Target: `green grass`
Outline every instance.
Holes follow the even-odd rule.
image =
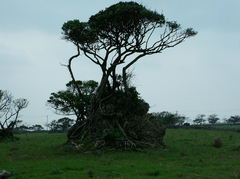
[[[27,134],[19,135],[20,140],[7,143],[0,143],[0,169],[10,170],[13,174],[13,178],[70,178],[125,178],[176,178],[216,178],[220,179],[235,178],[240,178],[240,133],[224,131],[192,130],[193,129],[168,129],[165,137],[166,149],[149,149],[142,152],[107,152],[99,154],[92,154],[72,153],[64,151],[62,145],[66,140],[65,134]],[[214,148],[212,145],[214,140],[219,137],[222,139],[223,146],[220,148]]]
[[[227,125],[221,125],[215,124],[217,125],[213,125],[213,128],[224,129],[231,129],[229,130],[233,129],[236,130],[240,130],[240,125],[239,124],[231,125],[225,124]]]

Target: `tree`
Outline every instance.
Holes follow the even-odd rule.
[[[220,120],[217,116],[216,114],[212,114],[208,116],[208,119],[207,119],[210,124],[216,124],[218,120]]]
[[[75,120],[65,117],[63,118],[61,118],[57,120],[53,120],[52,122],[48,124],[48,126],[50,129],[50,131],[57,132],[65,132],[73,125],[74,121]]]
[[[175,46],[181,43],[186,39],[197,34],[192,28],[182,29],[180,25],[174,21],[167,21],[163,15],[147,9],[143,6],[135,2],[119,2],[94,15],[86,22],[81,22],[78,20],[71,20],[63,24],[62,30],[64,39],[73,43],[77,50],[77,54],[69,58],[67,66],[71,76],[73,83],[80,97],[82,95],[72,70],[72,61],[78,58],[81,52],[91,61],[101,69],[102,75],[99,85],[92,97],[89,110],[87,112],[87,118],[81,122],[77,121],[72,130],[69,131],[69,139],[79,139],[79,143],[89,140],[99,141],[96,136],[105,131],[105,127],[118,131],[124,138],[123,143],[129,146],[136,146],[137,141],[133,142],[131,134],[127,125],[134,126],[132,123],[137,121],[131,119],[144,120],[146,114],[148,110],[146,107],[146,102],[141,99],[135,88],[128,85],[128,69],[142,58],[149,55],[160,53],[164,50]],[[135,108],[145,108],[145,114],[140,116],[136,113],[125,113],[126,105],[130,104],[125,102],[132,98],[135,102],[131,103],[137,105]],[[118,109],[113,101],[119,94],[121,99],[126,99],[126,101],[118,100],[125,108]],[[134,117],[130,115],[134,114]]]
[[[47,126],[51,132],[55,132],[60,131],[59,126],[56,120],[55,120],[51,121],[51,122],[47,124]]]
[[[180,115],[177,113],[172,113],[165,111],[158,113],[151,113],[151,115],[155,118],[163,125],[170,127],[170,126],[174,126],[179,125],[179,126],[183,125],[184,121],[185,123],[186,117],[181,115]]]
[[[69,128],[73,125],[74,121],[75,120],[65,117],[64,118],[58,119],[57,124],[58,122],[59,128],[62,130],[60,131],[67,132]]]
[[[230,118],[226,120],[227,123],[234,124],[240,123],[240,116],[238,115],[234,115],[236,116],[231,116]]]
[[[198,116],[194,119],[196,120],[193,120],[193,122],[199,125],[201,125],[206,121],[205,116],[207,115],[203,114],[201,114],[197,115]]]
[[[28,103],[29,102],[25,99],[21,98],[17,99],[13,99],[13,97],[9,92],[0,90],[0,139],[6,138],[13,137],[13,130],[16,126],[19,121],[18,120],[20,111],[27,107]]]
[[[43,126],[39,124],[34,124],[36,125],[32,125],[32,126],[28,128],[31,129],[34,131],[40,131],[44,130]]]
[[[87,112],[87,108],[89,108],[91,98],[96,89],[98,85],[99,84],[95,81],[91,80],[87,81],[74,81],[76,82],[70,81],[70,82],[66,84],[67,89],[63,91],[60,91],[56,93],[51,93],[51,95],[48,101],[47,101],[50,106],[54,109],[55,109],[57,114],[64,115],[74,115],[77,117],[77,121],[84,120],[86,119]]]

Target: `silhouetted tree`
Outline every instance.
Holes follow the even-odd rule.
[[[208,119],[207,119],[210,124],[216,124],[218,120],[219,122],[220,118],[217,118],[219,117],[215,114],[212,114],[208,116]]]
[[[51,121],[51,122],[47,124],[47,128],[48,127],[50,131],[55,132],[60,131],[60,127],[56,120],[55,120]]]
[[[88,140],[97,142],[101,140],[104,147],[106,140],[97,138],[100,134],[112,129],[116,131],[114,135],[121,134],[125,146],[135,147],[137,142],[141,138],[135,139],[137,129],[131,128],[133,121],[136,127],[135,119],[143,120],[148,109],[146,103],[141,99],[136,90],[128,85],[127,70],[134,64],[142,58],[146,56],[159,53],[168,48],[174,47],[182,42],[197,33],[191,28],[183,30],[179,24],[174,21],[167,21],[163,15],[147,9],[143,6],[135,2],[119,2],[94,15],[86,22],[81,22],[78,20],[72,20],[65,23],[62,28],[63,32],[63,38],[73,43],[77,50],[77,54],[71,57],[68,61],[67,66],[74,84],[79,96],[83,95],[78,86],[72,70],[72,61],[80,55],[80,52],[101,69],[102,75],[99,85],[91,100],[90,108],[87,115],[87,119],[81,122],[77,121],[72,130],[69,131],[68,137],[73,140],[78,139],[80,144]],[[141,116],[135,113],[126,113],[123,111],[127,110],[127,105],[135,104],[135,109],[139,110],[145,107],[145,114]],[[143,126],[138,126],[138,130],[143,134]],[[115,103],[112,99],[117,99],[120,103]],[[120,109],[116,107],[120,104],[124,105]],[[127,99],[134,99],[132,103]]]
[[[196,124],[201,125],[207,120],[205,119],[206,115],[204,114],[201,114],[197,115],[197,117],[192,121]]]
[[[27,107],[28,103],[29,102],[25,99],[20,98],[18,99],[13,99],[13,97],[9,92],[0,90],[0,139],[5,138],[13,137],[13,130],[18,122],[19,114],[21,110]]]
[[[227,123],[234,124],[240,123],[240,116],[238,115],[234,115],[236,116],[231,116],[230,118],[226,120]]]
[[[190,126],[190,123],[186,122],[182,125],[186,127]]]
[[[36,125],[32,125],[32,126],[28,128],[34,131],[40,131],[44,130],[43,126],[39,124],[34,124]]]
[[[57,122],[58,124],[61,129],[61,131],[65,131],[64,132],[68,131],[69,128],[74,124],[74,120],[66,117],[60,119],[59,118]]]
[[[180,115],[177,113],[172,113],[165,111],[158,113],[153,113],[149,114],[151,115],[155,118],[163,125],[170,127],[170,126],[174,126],[179,125],[179,126],[183,125],[184,121],[185,123],[186,117],[181,115]]]
[[[48,126],[50,129],[50,131],[57,132],[65,132],[73,125],[74,121],[75,120],[65,117],[63,118],[61,118],[57,120],[54,120],[48,124]]]

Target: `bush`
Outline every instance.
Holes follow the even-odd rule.
[[[141,99],[138,93],[134,87],[131,87],[127,92],[120,90],[114,92],[109,99],[101,103],[101,105],[99,109],[93,118],[81,121],[77,121],[77,123],[69,130],[68,134],[69,142],[74,141],[74,143],[83,144],[83,149],[85,144],[89,144],[90,140],[93,146],[98,149],[103,147],[107,147],[119,149],[124,150],[135,149],[139,147],[149,146],[154,147],[163,145],[163,137],[165,134],[165,129],[159,121],[155,119],[149,117],[147,114],[149,107],[148,103]],[[77,135],[80,140],[76,142],[76,135]]]
[[[222,146],[222,142],[221,138],[218,138],[214,140],[213,146],[216,148],[221,148]]]

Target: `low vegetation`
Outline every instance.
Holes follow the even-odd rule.
[[[137,152],[113,152],[109,151],[92,153],[86,153],[70,152],[62,146],[66,139],[66,134],[62,133],[54,133],[50,134],[44,133],[39,134],[35,133],[18,135],[20,140],[8,143],[0,143],[0,169],[10,170],[13,174],[13,178],[105,178],[182,178],[236,178],[240,178],[240,133],[227,131],[219,131],[184,129],[168,129],[165,137],[166,149],[148,149]],[[221,147],[214,147],[214,143],[217,138],[221,139]]]

